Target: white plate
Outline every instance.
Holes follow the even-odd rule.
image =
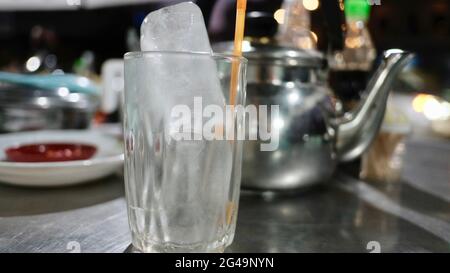
[[[112,174],[122,168],[124,157],[122,147],[119,141],[114,137],[97,131],[89,130],[56,130],[52,131],[41,131],[16,133],[0,135],[0,181],[10,184],[26,186],[60,186],[76,184],[101,178]],[[40,142],[74,142],[95,145],[97,148],[97,152],[91,159],[87,160],[59,162],[33,163],[6,162],[5,149],[13,146],[25,144],[39,143]]]

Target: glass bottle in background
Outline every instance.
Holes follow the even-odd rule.
[[[348,111],[351,110],[358,104],[361,94],[365,89],[373,63],[376,57],[376,50],[374,46],[368,30],[367,24],[370,14],[371,7],[366,0],[345,0],[345,13],[347,24],[347,30],[345,38],[344,49],[340,51],[331,52],[329,56],[330,74],[330,85],[333,89],[338,97],[343,103],[344,110]]]
[[[338,51],[332,51],[328,56],[328,60],[330,69],[329,74],[329,85],[342,103],[342,110],[346,112],[354,110],[359,103],[363,92],[365,90],[376,55],[376,51],[370,36],[367,25],[371,8],[366,0],[344,0],[346,23],[346,30],[343,49]],[[359,158],[351,162],[344,163],[340,165],[340,169],[349,174],[359,178],[362,164],[361,158]]]
[[[98,77],[95,72],[95,53],[89,50],[85,50],[78,59],[76,59],[73,65],[72,69],[75,74],[82,76],[87,77],[93,80],[97,80]]]
[[[311,31],[311,22],[310,15],[309,11],[305,8],[303,4],[303,0],[284,0],[283,4],[282,9],[284,13],[282,17],[276,37],[279,44],[284,46],[301,48],[302,49],[315,49],[317,45],[316,39],[315,38]]]

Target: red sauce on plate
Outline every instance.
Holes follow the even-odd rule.
[[[71,143],[38,143],[36,144],[29,144],[8,148],[5,152],[8,160],[15,162],[59,162],[64,161],[85,160],[91,158],[96,153],[97,149],[96,147],[92,145]]]

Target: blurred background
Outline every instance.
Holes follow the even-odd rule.
[[[23,71],[27,60],[38,53],[54,54],[57,59],[48,61],[46,69],[61,69],[71,71],[80,66],[80,58],[89,51],[93,56],[92,71],[99,73],[102,62],[110,58],[121,58],[124,53],[132,49],[129,40],[133,33],[138,34],[141,21],[151,11],[166,5],[182,1],[156,1],[152,0],[128,1],[98,1],[100,6],[82,5],[91,2],[79,0],[29,1],[0,1],[0,66],[2,70]],[[372,8],[368,26],[378,52],[390,48],[400,48],[418,53],[417,67],[426,71],[429,77],[423,90],[441,95],[450,85],[449,71],[450,67],[450,3],[445,0],[383,0],[381,5]],[[212,42],[232,39],[234,28],[234,1],[212,0],[200,0],[196,3],[201,7],[209,27]],[[268,36],[274,35],[278,27],[274,14],[281,8],[282,0],[248,0],[248,12],[260,12],[272,17],[253,21],[247,24],[247,35]],[[312,10],[312,30],[320,34],[321,15],[316,10]],[[327,43],[318,35],[318,41],[321,48]],[[312,5],[312,9],[316,9],[315,0],[311,0]]]
[[[0,1],[0,72],[24,73],[20,75],[73,74],[87,78],[101,88],[101,100],[92,104],[92,97],[81,98],[82,94],[73,95],[68,101],[74,103],[83,102],[68,110],[71,114],[63,113],[60,119],[49,122],[48,116],[32,121],[24,121],[23,117],[30,119],[34,115],[22,110],[26,104],[20,94],[30,94],[23,90],[12,93],[6,91],[12,87],[0,85],[0,132],[11,132],[34,129],[85,128],[92,123],[116,122],[120,120],[119,94],[123,88],[123,75],[121,59],[126,52],[139,50],[139,30],[144,17],[153,10],[183,1],[131,0],[62,0],[42,1],[34,0],[12,1]],[[351,40],[360,43],[364,58],[352,60],[366,74],[373,70],[385,49],[398,48],[415,53],[415,57],[402,73],[394,85],[394,94],[388,103],[388,113],[401,113],[405,118],[408,127],[414,128],[410,135],[445,139],[449,138],[450,95],[450,2],[443,0],[383,0],[379,1],[368,1],[370,9],[363,11],[363,18],[359,20],[361,9],[347,12],[342,28],[347,30],[349,35],[344,47],[351,48]],[[274,0],[248,0],[246,20],[246,40],[263,44],[269,44],[276,40],[282,44],[284,39],[298,39],[289,45],[304,49],[317,49],[327,57],[330,65],[330,86],[344,102],[344,110],[350,110],[355,94],[345,94],[349,84],[359,93],[365,86],[366,75],[362,84],[356,77],[333,72],[353,69],[349,60],[344,60],[335,46],[340,39],[329,35],[330,30],[341,31],[339,23],[326,23],[328,15],[320,0],[300,0],[301,5],[296,11],[292,1]],[[221,0],[196,0],[202,10],[212,44],[233,39],[235,15],[235,1]],[[84,118],[75,117],[73,108],[86,110]],[[50,96],[60,97],[71,90],[62,89]],[[292,38],[292,33],[299,29],[298,37]],[[352,26],[363,31],[352,33]],[[39,104],[39,98],[43,94],[34,92]],[[340,3],[342,10],[344,5],[343,1],[335,1]],[[298,22],[289,18],[302,18]]]
[[[125,52],[138,49],[139,26],[147,13],[165,5],[173,4],[182,1],[135,0],[131,1],[81,0],[66,0],[38,1],[29,0],[25,1],[0,1],[0,70],[4,71],[29,73],[63,71],[87,76],[99,80],[102,64],[108,59],[121,58]],[[367,26],[378,54],[387,48],[400,48],[414,52],[418,55],[413,62],[414,78],[409,78],[410,85],[407,91],[437,95],[448,100],[450,95],[450,4],[447,0],[382,0],[381,5],[373,6]],[[273,37],[282,22],[282,0],[248,0],[248,7],[246,35],[254,37]],[[197,0],[197,4],[202,8],[210,33],[211,42],[229,40],[233,38],[235,12],[234,1],[218,0]],[[304,0],[305,6],[311,15],[311,30],[315,33],[319,50],[326,50],[328,41],[323,29],[323,15],[320,11],[320,2],[316,0]]]

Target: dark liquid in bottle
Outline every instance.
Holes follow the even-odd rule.
[[[329,74],[329,84],[332,89],[336,95],[342,102],[344,106],[344,110],[349,111],[358,103],[361,98],[361,93],[365,90],[369,77],[369,72],[360,70],[345,70],[339,71],[335,70],[331,70]]]
[[[339,100],[341,101],[343,105],[344,111],[350,111],[354,109],[358,104],[360,102],[361,96],[365,89],[369,78],[369,72],[360,70],[343,70],[341,71],[331,70],[329,74],[329,84]],[[339,168],[343,171],[355,177],[359,177],[361,166],[361,160],[362,159],[358,158],[353,161],[340,164]]]

